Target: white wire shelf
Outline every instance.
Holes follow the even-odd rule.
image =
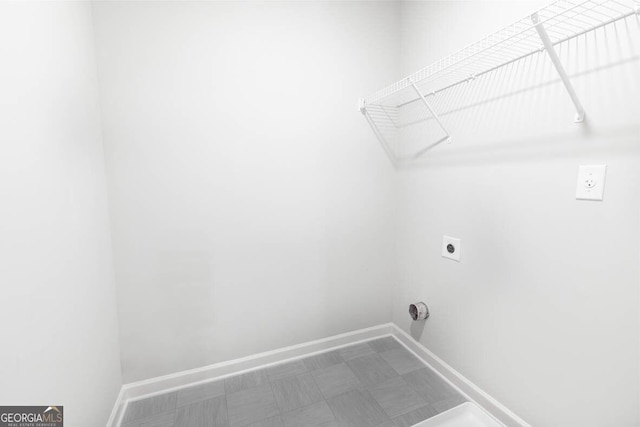
[[[576,108],[576,122],[582,122],[585,113],[567,75],[555,51],[554,46],[640,12],[640,0],[558,0],[534,13],[459,50],[393,84],[386,87],[359,101],[360,109],[367,117],[374,130],[379,133],[381,126],[395,126],[397,122],[396,118],[403,107],[416,103],[424,105],[428,114],[435,119],[444,133],[442,140],[451,140],[445,126],[428,102],[428,98],[460,84],[469,82],[482,75],[535,54],[546,50]]]

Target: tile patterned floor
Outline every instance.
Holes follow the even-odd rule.
[[[307,426],[340,427],[408,427],[462,403],[466,400],[393,338],[389,337],[351,346],[268,368],[134,402],[128,405],[121,427],[300,427]]]

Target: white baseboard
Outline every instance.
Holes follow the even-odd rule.
[[[394,324],[394,331],[392,335],[403,344],[437,373],[464,395],[502,423],[509,427],[532,427],[527,423],[491,396],[454,369],[409,335],[404,331]]]
[[[326,351],[386,336],[393,336],[460,392],[508,427],[529,427],[531,426],[451,367],[393,323],[389,323],[359,330],[262,353],[246,357],[124,385],[121,390],[108,423],[106,427],[119,427],[128,403],[160,394],[223,378],[285,362],[302,358]]]
[[[119,427],[128,403],[134,401],[177,390],[195,385],[220,379],[245,372],[309,356],[329,350],[346,346],[386,336],[391,336],[395,328],[393,324],[389,323],[308,342],[229,361],[190,370],[167,375],[124,385],[118,398],[107,427]]]
[[[107,422],[107,427],[114,427],[119,426],[120,421],[124,413],[125,406],[124,391],[124,386],[121,388],[109,418]]]

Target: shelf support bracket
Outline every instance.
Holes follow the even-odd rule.
[[[429,111],[440,127],[445,133],[445,137],[441,141],[445,140],[449,143],[451,143],[451,137],[449,133],[443,124],[439,117],[434,111],[422,93],[419,89],[411,79],[409,79],[409,82]]]
[[[538,14],[534,13],[531,17],[531,19],[547,53],[560,77],[576,109],[576,113],[574,122],[579,123],[584,121],[585,115],[585,111],[562,64],[558,56],[543,24],[540,20]]]

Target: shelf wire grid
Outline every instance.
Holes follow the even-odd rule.
[[[489,35],[478,42],[473,43],[393,84],[382,89],[365,99],[365,107],[369,111],[373,105],[400,108],[407,104],[419,101],[421,97],[416,97],[412,87],[412,82],[417,85],[425,95],[432,95],[457,85],[474,79],[479,76],[543,50],[542,43],[537,33],[532,17],[535,15],[546,30],[553,44],[558,44],[637,13],[639,3],[633,0],[558,0],[533,14]]]

